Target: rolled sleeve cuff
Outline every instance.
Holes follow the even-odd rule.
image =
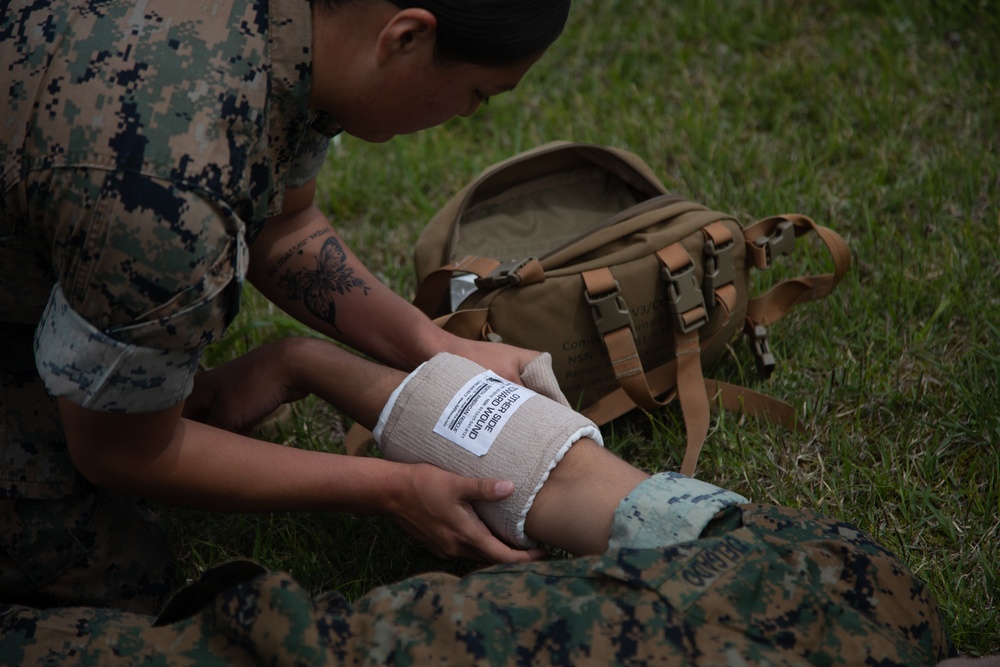
[[[608,547],[651,548],[670,546],[698,539],[701,534],[717,513],[729,506],[750,502],[744,497],[732,491],[674,472],[665,472],[650,477],[641,483],[621,501],[615,513]]]
[[[58,283],[53,289],[44,313],[36,331],[34,350],[37,369],[49,393],[55,397],[62,397],[74,403],[96,411],[138,413],[162,410],[178,404],[190,394],[202,349],[156,349],[127,344],[110,337],[92,326],[69,305]]]
[[[330,138],[320,134],[311,127],[306,136],[300,145],[298,154],[290,166],[286,183],[290,187],[301,187],[316,177],[324,165],[326,161]]]

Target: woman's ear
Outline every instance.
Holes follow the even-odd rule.
[[[390,58],[398,55],[411,53],[426,49],[432,52],[436,41],[436,27],[437,21],[435,15],[423,8],[405,8],[394,14],[385,25],[379,35],[376,46],[376,62],[381,65]]]

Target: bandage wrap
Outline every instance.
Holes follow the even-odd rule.
[[[385,458],[404,463],[426,462],[467,477],[509,480],[515,484],[515,491],[503,501],[473,503],[478,515],[497,536],[514,546],[525,548],[536,544],[524,534],[524,522],[536,494],[568,449],[583,436],[602,443],[600,432],[595,424],[571,409],[533,391],[500,378],[467,359],[444,353],[431,359],[409,376],[383,411],[375,437]]]
[[[546,352],[538,355],[523,368],[521,375],[521,381],[524,386],[555,401],[565,407],[571,407],[560,388],[551,366],[552,356]]]

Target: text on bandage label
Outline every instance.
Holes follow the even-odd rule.
[[[536,392],[502,378],[491,371],[484,371],[471,379],[456,393],[438,419],[433,431],[478,456],[483,456],[488,452],[495,439],[518,408]]]

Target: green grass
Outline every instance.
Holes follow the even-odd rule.
[[[893,0],[624,2],[577,0],[565,34],[513,93],[496,98],[473,118],[376,146],[345,138],[336,146],[321,177],[319,201],[348,241],[390,287],[409,297],[414,289],[411,248],[421,226],[454,191],[491,163],[546,141],[564,139],[610,144],[639,152],[673,190],[750,221],[774,213],[802,212],[842,233],[853,249],[853,269],[831,298],[799,309],[772,329],[771,343],[781,366],[771,381],[757,383],[743,342],[716,369],[723,379],[748,378],[755,388],[796,404],[806,429],[800,434],[729,414],[716,415],[701,461],[699,475],[764,502],[814,508],[856,523],[891,548],[935,590],[957,649],[969,656],[1000,652],[1000,222],[1000,14],[991,0],[934,2]],[[234,516],[167,510],[186,572],[232,556],[248,557],[291,572],[313,591],[339,589],[351,599],[378,584],[429,569],[466,571],[468,564],[438,562],[387,519],[319,514]],[[670,407],[653,414],[634,413],[604,428],[610,448],[647,470],[678,468],[684,446],[679,411]],[[250,293],[230,339],[211,352],[216,362],[264,341],[303,331]],[[295,407],[295,420],[275,440],[337,453],[346,422],[335,409],[308,399]],[[808,265],[823,268],[823,255],[817,252]]]

